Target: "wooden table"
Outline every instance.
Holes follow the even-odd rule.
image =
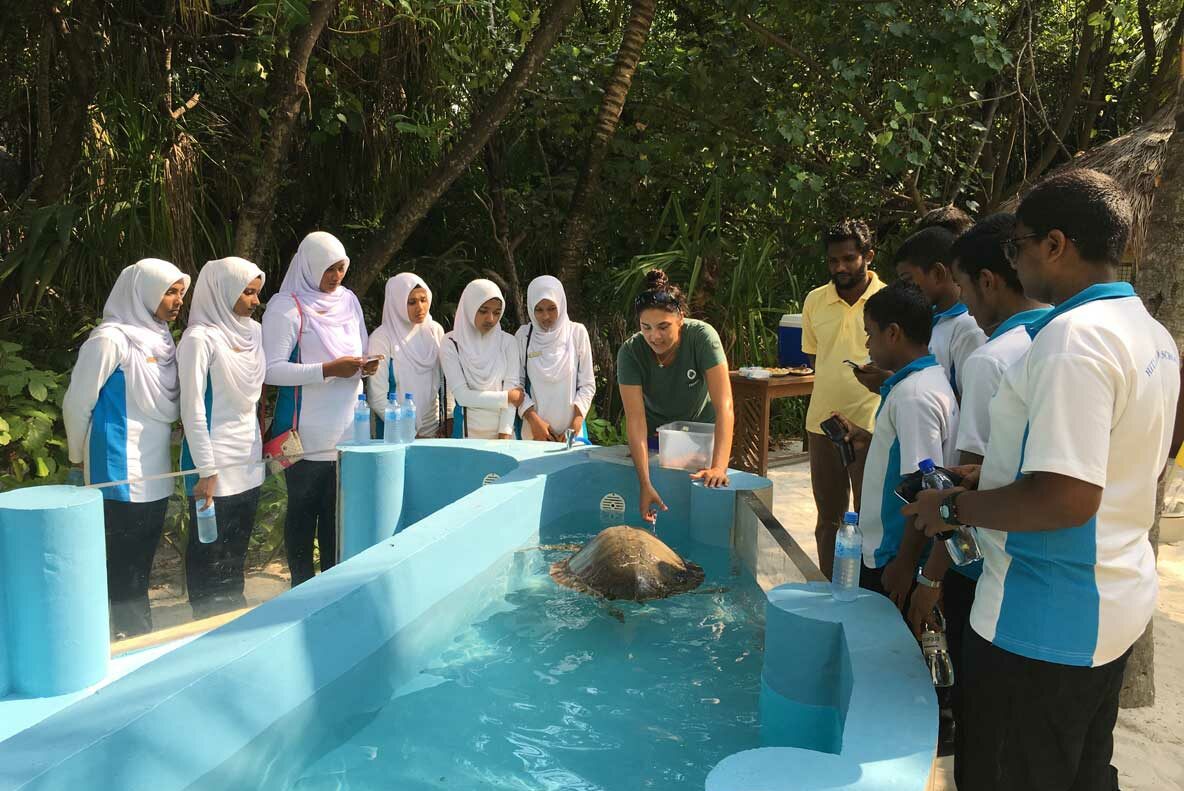
[[[813,391],[814,375],[777,377],[768,379],[749,379],[732,370],[731,381],[735,416],[733,446],[730,464],[733,468],[764,475],[768,470],[770,413],[772,399],[809,396]]]

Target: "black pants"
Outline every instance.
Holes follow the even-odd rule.
[[[337,481],[336,462],[301,460],[285,471],[288,501],[285,523],[285,542],[292,587],[314,577],[313,551],[314,539],[319,550],[321,572],[334,566],[336,554],[336,493]]]
[[[215,497],[215,513],[218,532],[217,539],[210,544],[201,543],[198,538],[195,498],[189,497],[190,526],[186,556],[186,575],[188,594],[194,618],[199,619],[246,607],[244,592],[244,569],[249,542],[255,523],[256,512],[261,488],[257,487],[241,493],[225,497]]]
[[[964,731],[956,758],[956,781],[959,791],[1115,791],[1118,787],[1117,772],[1110,764],[1123,672],[1130,652],[1105,665],[1093,668],[1062,665],[1026,658],[998,648],[967,627],[962,661],[965,667],[960,728]]]
[[[110,605],[110,631],[113,639],[121,639],[151,632],[152,624],[148,594],[149,578],[156,550],[160,541],[169,500],[165,499],[144,503],[104,500],[105,533],[108,594]]]

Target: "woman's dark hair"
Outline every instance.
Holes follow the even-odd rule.
[[[908,339],[919,346],[930,343],[932,326],[932,310],[929,302],[917,285],[909,281],[898,280],[877,292],[865,302],[865,315],[871,318],[882,330],[893,324],[897,324]]]
[[[1035,186],[1022,200],[1016,211],[1017,219],[1038,235],[1045,236],[1052,230],[1057,229],[1074,242],[1083,260],[1116,265],[1121,262],[1129,240],[1133,221],[1133,206],[1121,187],[1110,177],[1098,171],[1087,169],[1074,169],[1048,177]]]
[[[1015,215],[1006,212],[990,215],[957,238],[952,248],[950,256],[955,266],[968,276],[971,281],[977,283],[979,274],[984,270],[989,270],[1002,279],[1011,291],[1022,294],[1023,288],[1017,274],[1004,253],[1004,242],[1014,235]]]
[[[634,304],[635,314],[639,315],[644,310],[655,308],[661,309],[672,313],[677,312],[685,316],[688,312],[688,306],[685,297],[679,288],[671,284],[668,277],[662,269],[650,269],[645,276],[645,288],[637,297]]]

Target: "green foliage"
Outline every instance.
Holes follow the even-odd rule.
[[[627,444],[627,436],[625,430],[625,420],[623,415],[617,423],[598,415],[597,411],[594,406],[589,412],[585,422],[590,440],[598,446],[607,446]]]
[[[69,465],[61,417],[61,403],[65,392],[66,376],[54,372],[38,369],[20,354],[22,346],[8,341],[0,341],[0,488],[8,488],[36,481],[41,482],[58,478]]]

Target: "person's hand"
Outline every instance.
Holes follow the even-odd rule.
[[[856,369],[852,369],[853,374],[858,381],[868,390],[873,393],[878,395],[881,387],[887,380],[891,376],[893,372],[878,367],[871,362]]]
[[[641,486],[640,495],[640,509],[641,515],[644,521],[651,525],[656,525],[657,514],[660,510],[661,512],[669,510],[652,484],[645,484]]]
[[[519,407],[523,402],[525,398],[525,391],[521,388],[514,388],[507,393],[507,400],[510,406]]]
[[[915,577],[915,569],[905,560],[897,556],[890,561],[883,569],[881,577],[881,584],[889,597],[902,613]]]
[[[215,474],[208,477],[200,478],[194,487],[193,494],[199,510],[204,510],[213,500],[216,490],[218,476]]]
[[[935,620],[933,616],[934,607],[938,604],[941,599],[942,588],[931,588],[919,583],[913,591],[909,604],[907,620],[915,636],[920,639],[924,625],[928,623],[932,626],[936,626]]]
[[[963,478],[959,486],[967,490],[977,490],[981,473],[981,465],[960,465],[948,468],[952,472],[956,473]]]
[[[383,358],[383,355],[379,355],[374,358],[363,361],[362,370],[362,377],[368,377],[376,373],[379,365]]]
[[[946,523],[940,514],[938,509],[944,500],[956,493],[966,491],[962,486],[948,489],[925,489],[920,492],[915,502],[906,505],[902,508],[902,512],[906,517],[911,516],[916,517],[915,525],[916,529],[923,531],[926,536],[933,536],[951,530],[952,526]]]
[[[351,378],[359,373],[363,364],[363,358],[355,356],[344,356],[322,364],[322,372],[324,378]]]
[[[451,438],[453,431],[453,418],[448,418],[439,426],[437,433],[437,438]]]
[[[554,433],[551,426],[538,414],[537,410],[531,410],[526,416],[526,420],[530,424],[532,432],[532,438],[539,441],[552,441],[550,442],[562,441]]]
[[[870,445],[872,438],[872,433],[853,423],[840,413],[834,412],[831,415],[841,422],[845,430],[844,439],[851,444],[853,450],[860,452],[866,451]]]
[[[513,438],[513,435],[509,433],[499,433],[496,437],[500,440],[509,440]]]
[[[579,437],[582,431],[584,424],[584,416],[577,412],[571,422],[569,428],[575,433],[576,437]]]
[[[729,482],[726,467],[713,467],[701,470],[691,476],[692,480],[698,480],[703,482],[703,484],[709,488],[716,488],[727,486]]]

